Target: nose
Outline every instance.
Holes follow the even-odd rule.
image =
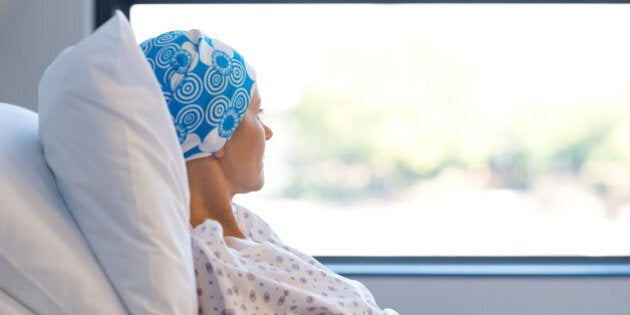
[[[266,140],[268,140],[273,137],[273,132],[271,128],[265,124],[263,124],[265,135]]]

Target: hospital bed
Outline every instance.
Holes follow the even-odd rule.
[[[196,314],[196,291],[190,244],[190,228],[188,222],[188,193],[183,158],[159,87],[125,17],[118,12],[113,18],[84,40],[62,52],[46,71],[40,83],[38,113],[15,105],[0,103],[0,247],[0,314]]]

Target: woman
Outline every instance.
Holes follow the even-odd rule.
[[[265,142],[273,136],[272,130],[260,120],[261,102],[254,71],[237,52],[222,42],[208,37],[198,30],[169,32],[143,42],[141,46],[162,88],[186,162],[191,200],[192,241],[200,314],[367,314],[396,313],[390,310],[380,311],[368,290],[360,283],[342,277],[329,270],[311,257],[285,245],[262,219],[231,201],[235,195],[260,190],[264,183],[263,158]]]

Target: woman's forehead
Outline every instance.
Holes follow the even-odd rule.
[[[251,100],[249,105],[250,109],[252,107],[260,107],[261,103],[261,97],[257,86],[255,85],[253,89],[252,90]]]

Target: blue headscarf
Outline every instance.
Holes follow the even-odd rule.
[[[256,79],[254,71],[245,61],[241,55],[224,43],[208,37],[199,30],[194,29],[189,31],[171,31],[145,41],[140,45],[161,86],[164,97],[169,110],[186,160],[210,156],[222,148],[235,131],[248,108]]]

